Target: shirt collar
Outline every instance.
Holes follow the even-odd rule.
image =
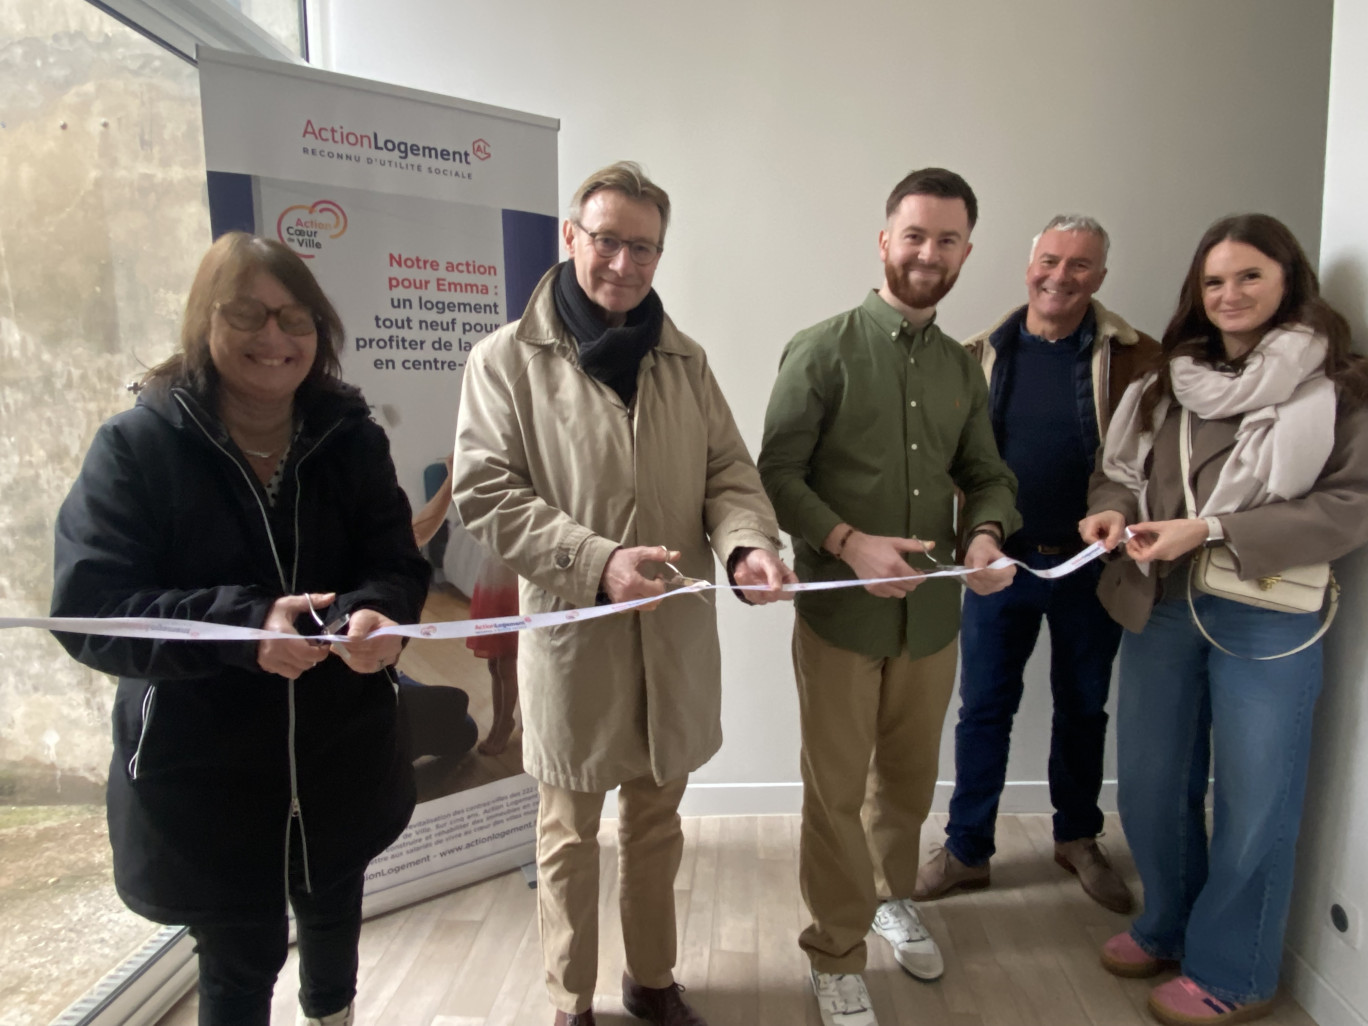
[[[884,300],[877,289],[871,289],[862,304],[861,309],[872,318],[878,328],[888,337],[895,338],[906,328],[908,335],[913,337],[935,324],[935,316],[921,328],[914,328],[908,324],[902,314]]]

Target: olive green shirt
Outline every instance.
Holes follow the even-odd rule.
[[[1009,537],[1022,523],[1015,508],[1016,478],[998,454],[990,424],[986,380],[976,360],[932,322],[916,331],[873,290],[861,306],[798,333],[785,349],[767,411],[758,469],[782,527],[793,535],[796,573],[805,582],[856,578],[850,567],[821,549],[826,537],[843,521],[868,534],[935,541],[934,555],[943,562],[953,561],[959,528],[995,521]],[[961,585],[952,578],[926,582],[902,599],[878,598],[859,588],[799,593],[798,613],[828,643],[873,657],[895,657],[905,648],[913,659],[937,652],[953,640],[959,628]],[[911,553],[906,558],[915,569],[932,566],[926,557]],[[957,523],[957,486],[965,495],[961,523]]]

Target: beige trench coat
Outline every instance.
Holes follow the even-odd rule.
[[[714,554],[724,563],[738,546],[779,549],[776,518],[702,349],[665,318],[659,345],[640,364],[637,396],[630,411],[613,390],[580,370],[577,345],[554,309],[553,270],[541,279],[523,317],[476,345],[465,370],[457,428],[453,497],[466,527],[519,574],[522,614],[594,606],[605,562],[618,546],[661,545],[682,551],[679,569],[687,576],[714,579]],[[518,666],[524,725],[524,768],[541,781],[572,790],[598,792],[650,773],[658,783],[679,778],[703,765],[720,747],[720,659],[714,603],[734,598],[686,596],[668,599],[652,612],[628,613],[522,633]]]

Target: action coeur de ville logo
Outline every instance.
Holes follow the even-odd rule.
[[[333,200],[322,199],[310,204],[299,204],[285,208],[277,219],[277,235],[280,241],[286,244],[304,259],[309,259],[321,252],[329,241],[341,238],[347,230],[347,215],[341,206]]]

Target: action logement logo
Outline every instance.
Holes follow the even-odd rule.
[[[470,168],[473,157],[484,163],[493,156],[491,144],[482,137],[465,146],[458,142],[429,140],[397,139],[373,130],[356,130],[344,125],[317,124],[307,118],[300,135],[311,142],[305,146],[305,154],[371,165],[405,165],[418,160],[429,161],[428,169],[434,173],[448,174],[453,177],[470,178],[468,171],[459,173],[450,168],[442,169],[444,164]],[[328,145],[344,148],[339,150],[327,149]]]

